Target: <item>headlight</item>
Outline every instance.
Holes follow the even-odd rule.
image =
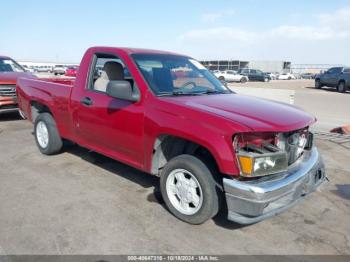
[[[287,152],[276,145],[276,133],[258,133],[252,134],[239,134],[234,137],[233,142],[234,151],[235,150],[241,173],[241,176],[248,177],[257,177],[279,173],[287,170],[288,166],[288,156]]]
[[[287,154],[284,152],[266,153],[261,154],[250,152],[239,152],[238,155],[239,164],[240,164],[241,175],[247,177],[252,177],[263,176],[277,173],[281,172],[286,171],[288,167],[288,163]]]

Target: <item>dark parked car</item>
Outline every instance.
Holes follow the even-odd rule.
[[[252,69],[240,69],[238,72],[238,74],[244,75],[248,77],[249,81],[260,81],[267,82],[271,80],[271,77],[268,75],[264,73],[260,70]]]
[[[333,67],[328,70],[322,74],[317,75],[315,79],[315,88],[318,89],[322,88],[324,86],[333,87],[337,88],[337,91],[342,93],[346,92],[346,90],[350,88],[350,68],[342,67]]]

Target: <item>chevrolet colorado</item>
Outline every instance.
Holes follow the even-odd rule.
[[[228,219],[243,224],[255,223],[284,211],[317,188],[325,179],[324,166],[317,149],[313,144],[313,136],[309,129],[316,119],[298,108],[285,104],[236,94],[227,88],[211,73],[197,61],[187,56],[161,51],[128,48],[94,47],[87,50],[82,60],[76,79],[55,79],[37,80],[20,78],[17,88],[19,106],[29,120],[33,122],[36,144],[43,154],[51,155],[60,152],[65,139],[159,177],[161,194],[169,211],[178,218],[192,224],[200,224],[216,215],[221,205],[228,208]]]

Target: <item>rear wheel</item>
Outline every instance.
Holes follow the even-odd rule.
[[[337,91],[341,93],[344,93],[346,91],[345,82],[341,81],[341,83],[340,81],[337,87]]]
[[[51,114],[47,113],[42,113],[36,118],[34,126],[34,131],[36,143],[41,153],[48,155],[57,154],[61,149],[63,144],[60,136],[55,122]]]
[[[246,83],[247,82],[247,78],[246,77],[242,77],[240,81],[242,83]]]
[[[216,215],[219,209],[219,204],[220,192],[212,175],[207,166],[202,161],[195,157],[190,155],[181,155],[174,158],[168,162],[162,171],[160,181],[160,187],[163,199],[169,211],[179,219],[191,224],[201,224]]]
[[[222,76],[221,76],[218,78],[221,82],[225,82],[225,78]]]

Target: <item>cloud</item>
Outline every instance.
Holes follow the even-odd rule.
[[[350,28],[350,6],[338,10],[332,13],[325,14],[319,14],[315,16],[318,20],[322,26],[326,27],[328,26],[334,29],[345,31],[349,32]]]
[[[244,30],[237,27],[214,27],[202,29],[192,29],[178,36],[178,42],[184,52],[190,53],[200,59],[246,59],[287,60],[298,63],[339,63],[350,64],[350,53],[348,49],[350,45],[350,6],[327,14],[318,14],[314,15],[315,19],[313,25],[281,25],[265,29],[260,31],[248,30]],[[206,16],[207,21],[213,21],[222,17],[222,13],[216,13],[216,16]]]
[[[222,18],[231,16],[235,14],[235,10],[231,9],[223,11],[219,12],[207,13],[201,15],[201,20],[204,22],[212,23],[217,21],[218,20]]]

